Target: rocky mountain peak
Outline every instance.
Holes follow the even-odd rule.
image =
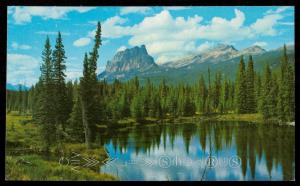
[[[266,52],[266,50],[259,46],[255,45],[244,49],[239,52],[239,55],[246,55],[244,54],[249,55],[255,55],[260,54]]]
[[[222,52],[234,51],[236,52],[237,50],[233,45],[223,44],[219,44],[217,45],[210,50],[212,51],[216,51],[220,52],[224,51]]]
[[[141,45],[140,47],[136,46],[132,48],[126,49],[122,51],[117,52],[113,58],[107,62],[106,69],[105,68],[106,73],[121,72],[126,72],[135,70],[140,71],[142,71],[148,69],[153,66],[157,66],[155,65],[153,57],[150,56],[147,51],[145,45]]]

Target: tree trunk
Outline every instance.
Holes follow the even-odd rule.
[[[85,142],[87,146],[88,149],[91,149],[92,145],[91,147],[92,140],[91,135],[91,128],[89,124],[87,113],[87,105],[85,101],[81,98],[82,110],[82,121],[84,126],[85,132]]]

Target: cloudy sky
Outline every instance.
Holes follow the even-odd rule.
[[[233,44],[238,50],[254,45],[258,45],[268,50],[280,47],[285,43],[290,44],[294,43],[294,7],[280,7],[276,6],[260,7],[229,7],[221,7],[216,7],[8,7],[8,13],[7,68],[8,66],[7,79],[8,83],[16,84],[20,83],[30,85],[36,83],[40,74],[39,70],[41,63],[41,54],[46,37],[49,36],[53,47],[58,30],[62,35],[67,57],[67,79],[74,80],[82,75],[82,62],[85,52],[92,50],[94,31],[98,20],[102,25],[102,45],[100,49],[100,59],[98,63],[98,74],[104,70],[107,60],[111,59],[116,52],[128,48],[145,44],[149,54],[155,58],[155,62],[159,64],[193,53],[202,52],[219,43]]]

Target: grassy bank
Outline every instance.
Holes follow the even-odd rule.
[[[178,124],[183,123],[199,122],[204,121],[241,121],[254,122],[263,123],[267,121],[264,121],[262,115],[257,113],[253,114],[237,114],[229,113],[227,114],[217,114],[201,115],[189,116],[183,117],[185,116],[176,117],[176,118],[168,116],[163,119],[160,119],[148,117],[144,118],[142,122],[139,123],[142,124],[155,124],[170,123],[174,123]],[[120,127],[123,126],[128,126],[137,125],[137,124],[134,119],[135,118],[125,118],[114,122],[115,125]],[[100,124],[102,125],[97,125],[98,128],[107,128],[108,126],[104,124]]]
[[[5,163],[5,180],[40,180],[44,181],[49,180],[54,181],[59,180],[68,181],[83,181],[87,180],[96,181],[108,181],[117,180],[117,178],[113,176],[108,174],[98,173],[89,169],[82,168],[78,171],[74,171],[71,166],[65,165],[61,165],[57,162],[43,160],[40,156],[36,155],[27,155],[23,156],[6,156]]]
[[[160,119],[148,117],[144,118],[142,122],[138,123],[141,124],[156,124],[173,123],[177,124],[192,123],[198,123],[204,121],[242,121],[246,122],[267,123],[276,123],[284,125],[295,125],[295,122],[280,122],[277,118],[266,120],[265,121],[263,117],[260,113],[248,114],[243,114],[228,113],[224,114],[213,114],[203,115],[199,114],[192,116],[185,116],[175,117],[167,116],[163,119]],[[134,119],[135,118],[125,118],[115,122],[116,126],[120,127],[127,126],[132,126],[137,125],[137,124]],[[101,125],[102,128],[106,128],[109,126],[105,125]]]
[[[60,146],[51,146],[50,153],[45,159],[43,148],[42,139],[40,135],[39,128],[32,120],[30,116],[21,116],[15,113],[6,115],[6,163],[5,161],[6,180],[101,180],[118,180],[115,176],[99,173],[99,166],[93,167],[93,169],[85,168],[81,168],[79,172],[72,170],[71,166],[59,164],[59,157],[70,157],[73,151],[84,157],[96,159],[97,161],[101,162],[108,157],[103,147],[96,147],[90,150],[86,149],[85,144],[75,143],[64,143]]]
[[[227,114],[215,114],[204,116],[200,116],[201,121],[202,120],[213,121],[239,121],[254,122],[261,123],[266,122],[263,119],[262,115],[257,113],[253,114],[236,114],[231,113]]]

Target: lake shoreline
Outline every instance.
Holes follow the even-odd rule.
[[[143,120],[138,122],[133,118],[128,118],[122,119],[115,121],[110,121],[110,125],[114,125],[118,127],[124,126],[125,127],[129,126],[133,126],[141,124],[155,124],[176,123],[180,123],[184,124],[185,123],[198,122],[219,121],[238,121],[249,122],[262,123],[260,124],[267,123],[279,124],[282,125],[295,126],[295,122],[282,122],[276,119],[274,119],[264,120],[262,115],[258,113],[250,114],[241,114],[227,113],[225,114],[216,114],[202,115],[188,116],[172,117],[168,116],[164,119],[160,119],[149,117],[144,118]],[[97,124],[96,126],[100,129],[106,128],[109,126],[106,124]]]
[[[6,115],[7,120],[6,124],[7,140],[5,152],[6,152],[5,164],[6,180],[71,180],[116,181],[122,180],[123,177],[117,173],[106,171],[101,168],[106,166],[105,162],[120,149],[131,148],[121,141],[123,140],[127,141],[129,136],[135,136],[138,141],[145,145],[134,149],[138,152],[144,148],[147,149],[163,143],[155,137],[161,137],[164,132],[168,131],[173,137],[177,135],[181,136],[182,144],[186,144],[179,151],[185,150],[188,155],[189,151],[189,145],[194,141],[190,136],[200,135],[198,141],[202,141],[202,145],[207,143],[200,136],[207,136],[209,131],[214,130],[218,131],[218,136],[224,137],[224,132],[231,127],[239,133],[229,132],[230,135],[238,135],[242,132],[246,132],[249,135],[273,136],[265,135],[270,133],[270,127],[252,127],[246,124],[245,126],[240,125],[239,130],[226,122],[222,125],[223,122],[218,123],[218,121],[257,121],[261,117],[257,114],[247,115],[224,114],[222,115],[216,114],[205,117],[201,116],[173,118],[167,118],[163,121],[152,118],[145,118],[145,123],[141,124],[125,124],[129,121],[135,121],[131,118],[122,121],[124,125],[114,125],[118,128],[108,127],[111,123],[106,126],[99,125],[101,129],[107,128],[101,132],[104,141],[103,146],[97,143],[92,144],[92,149],[87,149],[84,143],[78,142],[66,142],[59,145],[55,145],[50,148],[50,153],[46,158],[43,154],[41,140],[38,134],[38,128],[30,116]],[[62,157],[70,158],[77,154],[85,158],[94,159],[93,162],[98,162],[97,166],[85,167],[86,162],[83,162],[82,166],[78,167],[78,173],[71,164],[68,164],[60,159]],[[117,137],[121,140],[114,144],[113,142],[114,147],[104,146],[110,141],[105,141]],[[283,127],[279,129],[276,127],[272,129],[278,132],[282,130],[293,131],[294,127]],[[162,137],[161,140],[165,140],[171,143],[166,146],[178,148],[178,146]],[[246,135],[240,135],[242,142],[248,143],[247,138],[242,138]],[[247,130],[264,130],[265,134],[259,132],[250,132]],[[10,150],[17,151],[22,150],[16,154],[10,152]],[[269,137],[269,144],[274,141]],[[162,129],[165,127],[172,127],[167,130]],[[197,147],[205,148],[198,143]],[[126,159],[122,164],[128,163]],[[188,124],[195,122],[193,126]],[[101,171],[97,171],[100,165]],[[207,121],[217,121],[215,122],[205,122]],[[149,145],[149,141],[154,144]],[[110,137],[106,139],[105,135]],[[152,138],[157,140],[148,140]],[[28,152],[22,151],[23,150],[28,150]],[[178,156],[182,156],[181,152]],[[133,128],[128,130],[131,126]],[[131,151],[124,151],[125,153]]]

